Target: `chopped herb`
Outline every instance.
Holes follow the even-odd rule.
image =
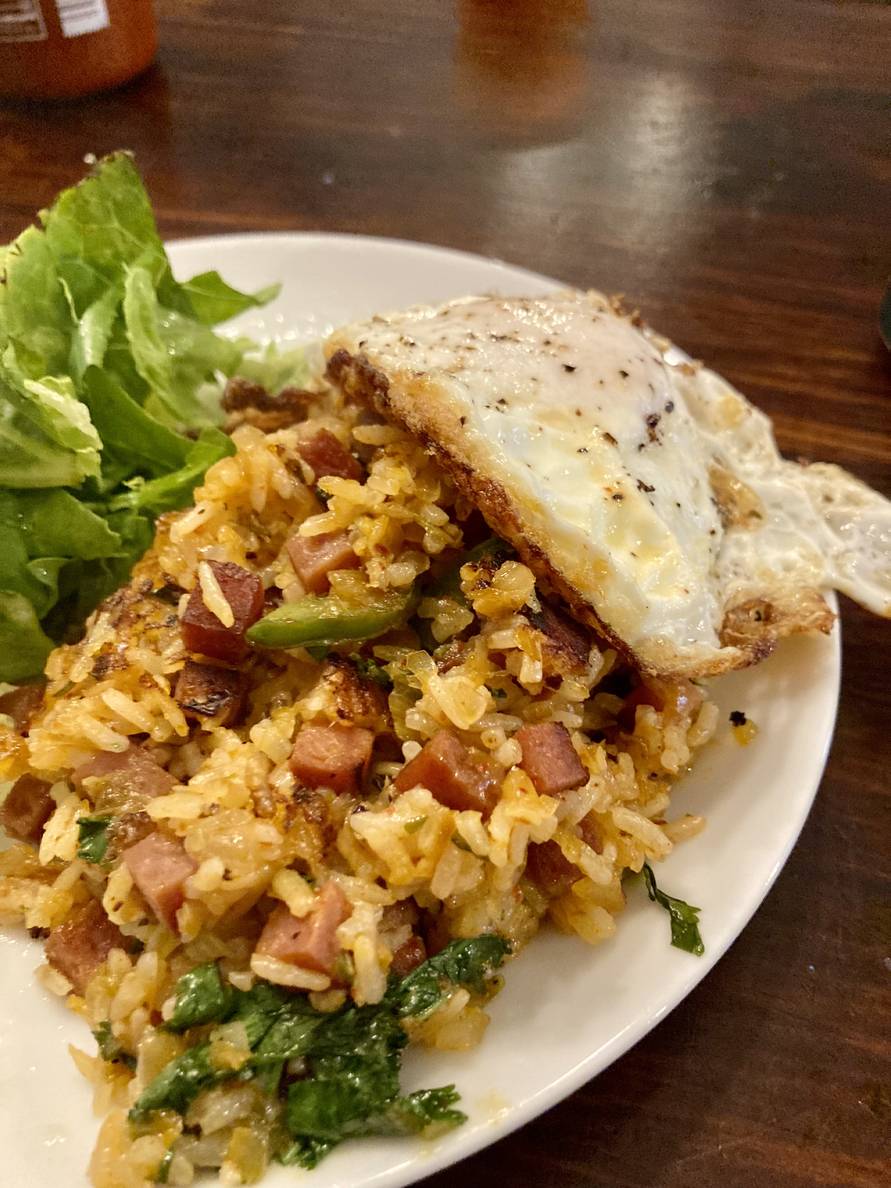
[[[101,863],[105,858],[109,843],[109,826],[112,820],[111,815],[99,815],[95,816],[83,816],[78,819],[78,837],[77,858],[96,864]]]
[[[171,1167],[173,1160],[173,1148],[167,1150],[159,1165],[158,1170],[155,1175],[154,1182],[158,1184],[167,1184]]]
[[[404,826],[404,832],[408,834],[413,834],[419,831],[427,820],[426,816],[422,815],[409,819]]]
[[[364,657],[357,653],[353,653],[348,656],[361,676],[372,681],[385,689],[391,689],[393,683],[386,669],[373,659]]]
[[[99,1023],[93,1031],[93,1035],[96,1040],[100,1056],[104,1061],[121,1063],[132,1068],[137,1064],[135,1058],[127,1052],[113,1034],[111,1024],[108,1019]]]
[[[331,497],[328,493],[323,490],[319,485],[314,488],[314,493],[321,503],[326,507]]]
[[[168,1031],[181,1032],[192,1027],[211,1022],[221,1022],[227,1019],[235,1006],[237,993],[232,987],[223,984],[218,966],[214,961],[191,970],[179,979],[175,988],[175,1004],[173,1013],[166,1025]]]
[[[451,839],[452,843],[459,849],[466,852],[471,852],[471,848],[463,838],[458,833],[454,833]]]
[[[232,1070],[215,1070],[210,1063],[211,1042],[206,1041],[188,1049],[165,1066],[142,1092],[128,1115],[131,1122],[140,1122],[154,1110],[172,1109],[182,1115],[200,1092],[232,1076]]]
[[[178,981],[172,1022],[192,1027],[209,1022],[242,1021],[252,1054],[241,1070],[216,1069],[211,1062],[212,1037],[204,1038],[170,1062],[146,1088],[129,1113],[131,1123],[138,1127],[154,1110],[172,1109],[182,1114],[200,1092],[227,1079],[254,1080],[263,1091],[275,1097],[282,1091],[282,1075],[288,1061],[300,1059],[306,1074],[288,1085],[284,1117],[288,1135],[275,1157],[282,1163],[313,1167],[341,1140],[362,1135],[435,1134],[464,1122],[466,1116],[454,1107],[459,1097],[452,1085],[401,1095],[400,1090],[401,1051],[409,1041],[402,1020],[430,1014],[453,986],[462,986],[481,994],[490,993],[497,982],[494,972],[510,951],[509,944],[494,934],[454,942],[401,980],[393,979],[381,1003],[359,1007],[351,1005],[329,1013],[315,1011],[305,993],[286,991],[262,982],[245,992],[225,987],[215,965],[203,966]]]
[[[740,727],[746,725],[748,720],[746,715],[743,711],[735,710],[730,713],[729,718],[730,721],[733,726]]]
[[[704,954],[704,946],[699,929],[698,920],[700,909],[665,893],[658,888],[653,871],[649,863],[644,863],[643,872],[645,883],[650,900],[658,903],[669,913],[671,925],[671,945],[698,956]]]
[[[501,688],[494,687],[489,690],[493,698],[497,700],[505,699],[507,696],[507,691]]]
[[[429,958],[387,992],[398,999],[400,1014],[404,1017],[429,1015],[443,999],[443,985],[461,985],[483,995],[487,993],[493,974],[511,951],[508,943],[497,934],[485,934],[478,937],[453,941],[434,957]]]

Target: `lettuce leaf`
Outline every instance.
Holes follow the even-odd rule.
[[[96,163],[83,182],[62,192],[34,225],[0,252],[0,681],[16,681],[39,674],[54,642],[75,637],[87,613],[128,578],[132,566],[151,543],[155,516],[189,503],[208,466],[234,450],[228,438],[218,429],[220,382],[235,372],[254,343],[218,336],[213,325],[275,298],[277,286],[242,294],[212,271],[182,282],[174,278],[141,177],[128,153],[117,153]]]

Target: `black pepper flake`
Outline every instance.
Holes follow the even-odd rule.
[[[589,451],[588,447],[582,447],[578,448],[577,453],[581,454],[585,454],[589,453]]]
[[[657,427],[661,418],[659,413],[651,413],[646,418],[647,431],[649,442],[658,442]]]
[[[463,415],[459,417],[459,422],[462,427],[466,425],[467,421],[467,416]]]
[[[646,493],[652,493],[656,488],[652,485],[648,484],[639,478],[637,481],[637,486],[640,491]]]
[[[571,364],[563,363],[562,366],[563,370],[568,373],[574,373],[576,370],[576,366]]]
[[[623,379],[627,379],[629,376],[629,372],[624,369],[620,369],[619,374]]]
[[[611,497],[613,501],[620,502],[624,500],[624,494],[620,492],[616,492]]]
[[[582,411],[579,407],[575,409],[575,414],[578,418],[582,416]]]
[[[729,714],[729,719],[732,725],[736,727],[740,727],[746,725],[748,720],[746,715],[743,711],[735,710]]]
[[[610,444],[617,447],[617,440],[612,434],[608,432],[604,432],[603,435],[604,439]]]
[[[664,407],[664,411],[669,414],[674,411],[675,406],[673,401],[669,399],[666,403]]]

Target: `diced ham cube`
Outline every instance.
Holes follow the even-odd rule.
[[[587,773],[574,748],[569,733],[561,723],[526,724],[514,735],[522,750],[522,767],[530,777],[539,794],[556,797],[587,782]]]
[[[16,731],[25,732],[34,713],[42,703],[45,686],[45,682],[40,681],[30,684],[22,685],[8,691],[0,696],[0,714],[6,715],[12,718]]]
[[[578,880],[583,877],[582,872],[564,856],[558,844],[552,840],[541,844],[531,843],[527,848],[526,876],[535,883],[546,896],[555,897],[563,894]],[[603,841],[600,827],[593,814],[588,814],[579,824],[578,828],[582,841],[597,853],[602,853]]]
[[[426,948],[423,940],[419,936],[413,935],[395,950],[390,969],[395,975],[401,978],[411,972],[426,960]]]
[[[20,841],[36,844],[40,841],[44,827],[55,809],[55,802],[49,792],[50,784],[26,773],[16,781],[0,807],[0,822],[7,835]]]
[[[317,480],[325,476],[334,476],[347,479],[360,480],[363,475],[362,467],[356,458],[352,456],[330,430],[322,428],[312,436],[298,443],[296,448],[300,456],[312,469]]]
[[[525,873],[528,878],[538,886],[542,893],[549,897],[557,897],[566,892],[573,883],[583,877],[582,872],[566,859],[557,843],[552,840],[542,843],[533,843],[528,846]]]
[[[127,941],[116,925],[109,920],[101,904],[96,900],[90,900],[87,904],[77,908],[63,924],[51,930],[45,946],[45,952],[48,962],[69,980],[77,994],[83,994],[91,977],[113,948],[127,948]]]
[[[97,780],[96,784],[87,784],[84,790],[90,794],[97,808],[103,811],[121,812],[141,810],[149,800],[168,793],[176,784],[175,778],[155,762],[150,753],[138,746],[132,745],[122,753],[100,752],[72,772],[70,777],[76,788],[81,789],[87,780]]]
[[[286,543],[287,551],[295,571],[307,591],[311,593],[325,593],[329,588],[329,574],[335,570],[358,568],[360,560],[350,546],[348,536],[344,531],[308,537],[294,535]]]
[[[124,850],[122,857],[137,887],[157,917],[172,932],[177,932],[176,915],[185,898],[184,884],[198,866],[186,852],[180,841],[155,830],[140,841]]]
[[[241,673],[218,665],[187,660],[177,679],[175,694],[176,699],[187,716],[202,719],[213,719],[215,723],[224,726],[231,726],[238,720],[244,708],[247,692],[245,678]]]
[[[234,563],[210,561],[209,564],[234,617],[233,625],[226,627],[204,603],[200,584],[192,591],[181,620],[181,628],[184,644],[189,651],[225,662],[236,663],[245,658],[250,649],[244,634],[262,614],[264,606],[264,591],[260,578]]]
[[[579,833],[583,841],[598,854],[603,852],[603,836],[601,827],[593,813],[589,814],[579,822]]]
[[[481,762],[476,762],[462,742],[449,731],[442,730],[394,777],[393,786],[397,792],[403,792],[417,786],[425,787],[442,805],[457,811],[478,811],[485,815],[491,812],[497,802],[500,781],[492,769]]]
[[[290,760],[291,769],[302,784],[308,788],[327,787],[338,793],[359,793],[366,777],[371,757],[374,740],[373,732],[365,728],[349,725],[336,725],[326,726],[309,724],[302,727],[296,736]]]
[[[351,915],[351,906],[338,885],[330,880],[321,887],[316,904],[304,919],[293,917],[285,905],[277,906],[266,923],[256,946],[256,952],[290,964],[331,976],[341,950],[336,935],[336,929]]]

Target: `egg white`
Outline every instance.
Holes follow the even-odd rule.
[[[653,673],[676,676],[706,675],[757,661],[786,633],[831,628],[832,616],[818,591],[833,584],[882,614],[891,614],[891,504],[837,467],[803,467],[779,457],[768,420],[714,373],[686,362],[674,363],[671,347],[600,294],[568,291],[537,299],[471,298],[379,317],[335,331],[325,346],[332,376],[425,441],[491,524],[579,614]]]

